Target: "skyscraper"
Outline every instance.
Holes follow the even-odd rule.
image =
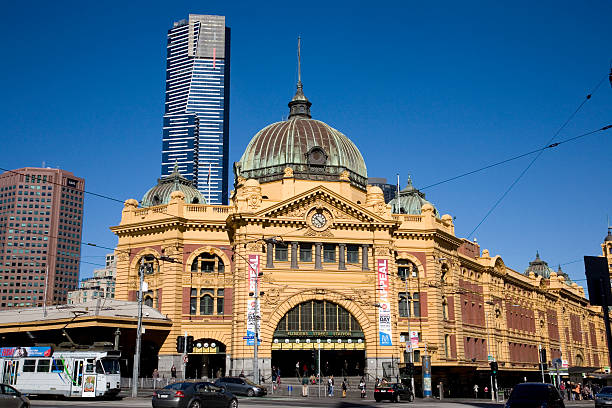
[[[59,169],[26,167],[0,174],[0,309],[43,305],[45,297],[48,305],[66,303],[68,291],[76,289],[78,283],[83,215],[83,201],[84,179],[75,177],[73,173]]]
[[[210,204],[226,204],[228,199],[229,121],[230,48],[230,29],[225,26],[225,16],[220,16],[190,14],[189,19],[176,22],[168,32],[165,111],[163,123],[162,176],[171,174],[176,162],[182,175],[191,180]]]

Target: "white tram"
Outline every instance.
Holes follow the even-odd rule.
[[[34,395],[54,395],[68,397],[91,397],[116,396],[120,390],[120,369],[119,362],[120,352],[116,351],[79,350],[54,351],[52,347],[1,347],[0,352],[0,382],[14,386],[24,393]]]

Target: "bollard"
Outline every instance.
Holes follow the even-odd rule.
[[[439,399],[442,400],[443,400],[444,391],[443,384],[441,381],[438,386],[439,390]]]
[[[288,387],[288,395],[291,396],[292,392],[292,388],[293,388],[290,384]]]

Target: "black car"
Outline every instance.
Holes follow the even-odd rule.
[[[563,400],[557,389],[553,385],[544,383],[520,383],[515,386],[505,406],[507,408],[540,408],[544,406],[548,408],[565,408]]]
[[[381,384],[375,387],[374,394],[374,398],[378,403],[382,400],[388,400],[398,402],[400,402],[404,400],[408,401],[412,401],[414,399],[414,395],[410,387],[410,386],[400,383],[390,383],[386,384]]]
[[[599,408],[612,407],[612,387],[606,386],[601,389],[595,396],[595,408]]]
[[[223,387],[232,393],[238,395],[245,395],[250,397],[255,396],[263,396],[267,394],[267,388],[264,386],[256,384],[245,378],[239,377],[221,377],[214,382],[216,386]]]
[[[152,398],[152,404],[153,408],[200,408],[204,407],[217,408],[238,408],[238,403],[236,397],[228,391],[209,382],[179,382],[170,384],[162,389],[155,391]]]
[[[10,385],[4,384],[0,384],[0,407],[13,408],[30,408],[30,403],[29,399],[16,389]]]

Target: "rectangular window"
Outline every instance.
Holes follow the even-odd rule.
[[[350,330],[349,321],[350,323],[350,316],[349,312],[345,309],[343,308],[339,308],[338,311],[338,330],[346,331]]]
[[[406,298],[406,293],[401,291],[398,295],[398,303],[399,313],[400,317],[410,317],[409,303],[409,299]]]
[[[50,371],[50,359],[39,359],[38,362],[36,372],[40,372],[45,373]]]
[[[335,254],[336,246],[335,244],[324,244],[323,255],[323,261],[327,263],[330,263],[335,262],[335,258],[336,258]]]
[[[300,254],[299,253],[300,258],[300,262],[312,262],[312,244],[308,243],[301,243],[299,248]]]
[[[288,325],[288,329],[289,331],[294,330],[299,330],[299,309],[300,308],[296,307],[295,308],[289,311],[287,315]]]
[[[300,315],[301,325],[300,330],[307,331],[312,330],[312,303],[308,302],[309,303],[303,303],[300,307]]]
[[[347,245],[347,263],[352,263],[356,264],[359,263],[359,246],[357,245]]]
[[[213,313],[214,301],[213,297],[214,293],[214,289],[200,289],[200,315],[212,315]]]
[[[223,315],[224,313],[224,289],[218,289],[217,292],[217,314],[219,315]]]
[[[195,315],[197,312],[197,289],[193,288],[191,289],[190,308],[190,313],[191,315]]]
[[[412,299],[413,305],[413,312],[415,317],[420,317],[420,296],[419,292],[415,292],[414,294],[413,292],[413,301]]]
[[[324,320],[324,301],[313,301],[313,330],[320,331],[325,329]]]
[[[326,303],[326,314],[325,318],[326,324],[326,330],[331,330],[333,331],[337,330],[337,305],[332,303]]]
[[[36,360],[32,359],[25,359],[23,365],[23,372],[34,372],[35,370]]]
[[[275,254],[275,261],[288,261],[288,250],[287,246],[281,244],[277,244],[274,248]]]

